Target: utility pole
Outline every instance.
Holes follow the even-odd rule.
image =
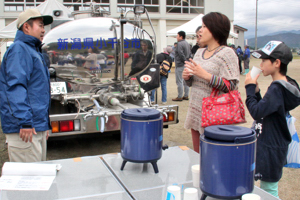
[[[258,0],[256,0],[256,14],[255,29],[255,50],[257,50],[257,20],[258,6]]]

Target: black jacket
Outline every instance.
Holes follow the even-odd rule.
[[[171,56],[167,55],[169,54],[163,53],[159,53],[161,54],[157,54],[156,57],[157,63],[161,64],[164,60],[167,60],[170,64],[170,70],[172,66],[172,60]],[[168,78],[168,73],[166,77]]]
[[[287,152],[289,143],[291,142],[291,138],[286,121],[286,116],[289,111],[297,107],[300,103],[300,96],[299,87],[295,80],[288,77],[288,82],[284,81],[276,81],[272,82],[263,98],[261,97],[260,92],[255,94],[255,84],[246,85],[246,91],[247,95],[246,104],[249,111],[254,120],[256,120],[255,128],[258,134],[257,142],[256,163],[256,173],[262,174],[262,181],[275,182],[279,181],[282,175],[282,171],[283,167],[286,163]]]

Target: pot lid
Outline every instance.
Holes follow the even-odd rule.
[[[126,119],[135,120],[151,120],[160,118],[161,115],[159,111],[155,109],[143,108],[134,108],[130,109],[127,109],[122,112],[121,116]]]
[[[249,128],[239,126],[229,125],[217,125],[215,126],[206,127],[205,129],[204,132],[205,137],[209,138],[209,139],[221,141],[231,142],[240,143],[245,143],[251,141],[253,141],[256,137],[255,132],[254,132]]]

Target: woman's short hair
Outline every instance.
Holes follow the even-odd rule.
[[[220,45],[227,45],[227,40],[229,36],[230,30],[230,22],[227,16],[218,12],[211,12],[202,17],[202,20],[203,22],[212,34],[215,40],[217,40]]]
[[[202,26],[198,26],[196,30],[195,29],[195,33],[196,33],[200,30]]]

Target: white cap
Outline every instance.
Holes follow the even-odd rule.
[[[43,18],[43,21],[44,25],[47,25],[52,23],[53,21],[53,17],[49,15],[41,15],[40,11],[37,9],[28,9],[23,12],[19,14],[19,16],[17,20],[17,29],[20,29],[21,26],[30,19],[39,18]]]

